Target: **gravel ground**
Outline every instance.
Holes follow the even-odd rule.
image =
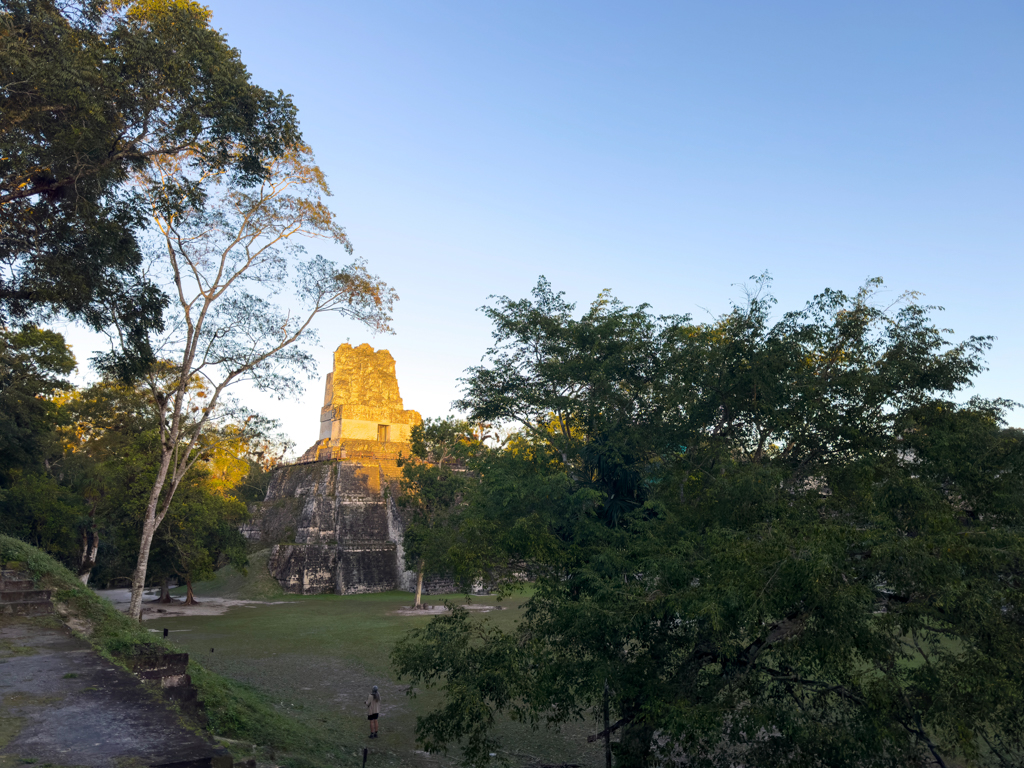
[[[192,606],[185,605],[183,600],[174,597],[170,603],[158,603],[159,590],[144,590],[142,621],[150,621],[172,616],[214,616],[223,614],[231,607],[276,604],[272,602],[236,599],[221,597],[204,597]],[[94,590],[96,594],[110,601],[120,611],[127,612],[131,597],[131,589],[112,589],[108,590]]]

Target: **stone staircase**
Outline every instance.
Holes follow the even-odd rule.
[[[0,570],[0,615],[38,616],[52,614],[53,610],[51,599],[51,592],[47,590],[35,589],[31,575],[16,569]],[[8,566],[18,565],[10,562]]]

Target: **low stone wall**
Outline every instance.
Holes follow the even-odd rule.
[[[455,594],[461,591],[460,588],[452,577],[438,576],[433,577],[425,577],[423,585],[423,595],[429,595]]]
[[[207,718],[198,699],[198,692],[187,673],[189,657],[187,653],[170,653],[154,648],[150,650],[144,650],[137,655],[124,658],[126,664],[138,678],[148,685],[159,688],[164,697],[177,703],[183,713],[192,717],[202,725],[206,724]]]

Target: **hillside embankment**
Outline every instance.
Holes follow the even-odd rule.
[[[82,584],[68,570],[40,550],[0,534],[0,564],[13,563],[31,579],[35,587],[52,593],[53,615],[30,617],[0,615],[0,768],[33,763],[60,766],[231,766],[232,755],[246,765],[309,768],[354,764],[353,752],[328,745],[305,725],[281,713],[258,692],[206,670],[155,631],[134,622]],[[175,702],[160,694],[177,683],[184,683]],[[145,686],[140,677],[154,682]]]

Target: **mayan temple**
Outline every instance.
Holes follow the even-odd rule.
[[[318,441],[305,452],[298,463],[274,470],[265,501],[252,506],[252,520],[244,531],[249,538],[273,546],[267,567],[288,593],[305,594],[372,592],[412,588],[415,575],[405,569],[402,545],[404,532],[401,512],[394,503],[400,471],[397,458],[410,455],[411,428],[422,420],[418,412],[404,409],[397,381],[394,359],[387,350],[375,350],[366,343],[356,347],[344,343],[335,350],[333,371],[327,375]],[[451,581],[428,585],[429,591],[451,590]]]
[[[394,359],[387,350],[374,351],[368,343],[354,348],[344,343],[334,352],[334,369],[326,376],[324,402],[321,410],[319,440],[303,454],[301,461],[315,461],[329,459],[376,464],[387,478],[396,478],[399,473],[395,460],[401,455],[410,455],[410,429],[421,421],[420,413],[410,410],[405,410],[398,386]]]

